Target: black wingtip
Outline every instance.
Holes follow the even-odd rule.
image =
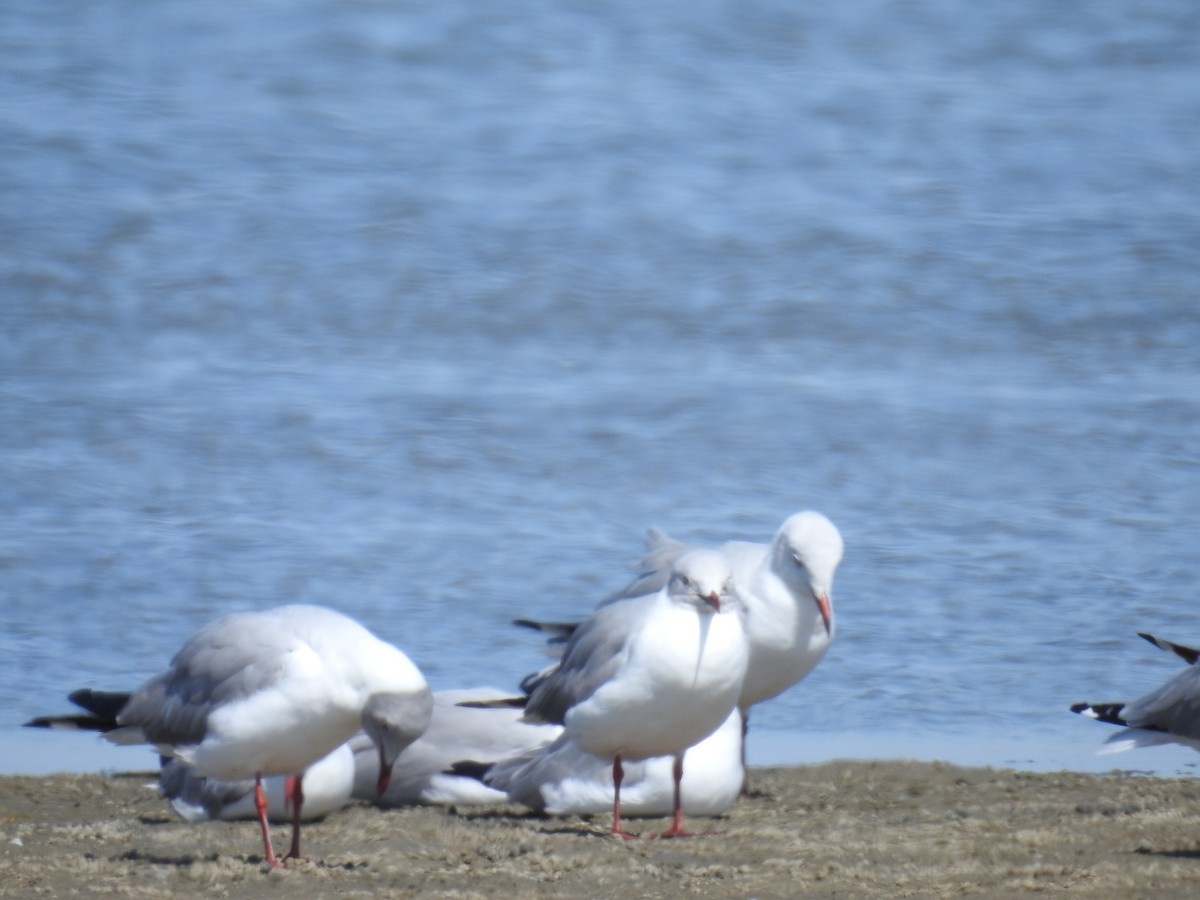
[[[1159,639],[1149,633],[1139,632],[1139,636],[1160,648],[1171,652],[1191,665],[1195,665],[1200,658],[1200,651],[1187,646],[1163,639]]]
[[[1107,702],[1105,703],[1077,703],[1071,706],[1072,711],[1109,724],[1124,726],[1128,727],[1128,722],[1120,716],[1126,706],[1125,702]]]
[[[100,718],[110,720],[115,728],[117,716],[129,701],[131,696],[130,692],[118,692],[97,690],[88,688],[83,688],[72,692],[68,698],[72,703]]]
[[[470,778],[480,782],[485,782],[485,776],[492,766],[491,762],[481,762],[473,760],[462,760],[452,763],[444,773],[457,776]]]
[[[68,695],[69,701],[87,714],[71,714],[59,716],[41,716],[24,723],[24,727],[107,732],[118,728],[117,715],[128,702],[131,696],[128,692],[101,691],[83,687],[74,691]]]
[[[116,725],[107,719],[91,715],[66,715],[62,716],[47,716],[37,717],[27,722],[23,723],[23,727],[69,730],[104,732],[111,731]]]
[[[579,622],[541,622],[529,619],[522,618],[513,620],[514,625],[550,635],[552,642],[561,642],[569,638],[578,628]]]
[[[460,707],[478,709],[523,709],[527,703],[528,697],[515,697],[490,700],[463,701],[454,705]]]

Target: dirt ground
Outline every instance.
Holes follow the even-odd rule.
[[[0,777],[0,896],[241,897],[725,897],[900,897],[1068,895],[1099,898],[1200,897],[1200,784],[1187,780],[1114,775],[1038,774],[912,762],[834,762],[817,766],[753,770],[757,796],[741,799],[723,819],[692,821],[697,830],[717,831],[694,838],[624,842],[606,835],[607,818],[540,818],[513,808],[380,810],[356,805],[306,827],[304,850],[312,859],[268,872],[255,823],[184,824],[136,775]],[[630,830],[654,833],[669,824],[664,820],[636,820]],[[287,848],[291,829],[276,827],[275,844]]]

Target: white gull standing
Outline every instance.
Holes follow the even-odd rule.
[[[747,649],[739,606],[731,586],[732,572],[727,558],[721,553],[700,550],[682,554],[674,561],[667,584],[654,595],[619,600],[602,606],[573,632],[557,668],[533,688],[525,707],[525,720],[563,724],[566,736],[581,750],[612,762],[613,798],[613,833],[631,839],[621,827],[621,788],[624,761],[670,755],[673,759],[673,824],[664,837],[683,836],[681,785],[685,750],[716,730],[736,705],[746,671]]]
[[[119,727],[105,735],[116,743],[149,743],[192,768],[199,775],[227,781],[253,778],[266,861],[272,868],[280,865],[272,847],[262,780],[265,775],[292,776],[290,799],[294,815],[293,838],[288,858],[299,858],[303,797],[302,778],[306,768],[363,729],[375,743],[380,757],[379,792],[385,791],[393,762],[399,752],[423,732],[430,718],[431,694],[420,672],[404,653],[378,638],[352,619],[325,607],[292,605],[260,612],[234,613],[212,622],[194,634],[172,660],[168,669],[142,686],[116,716]]]
[[[1161,648],[1170,651],[1188,663],[1188,667],[1174,676],[1159,688],[1131,702],[1078,703],[1071,706],[1071,711],[1108,723],[1127,727],[1129,731],[1119,732],[1108,739],[1106,753],[1170,743],[1179,743],[1200,750],[1200,665],[1200,651],[1140,632],[1141,637]]]

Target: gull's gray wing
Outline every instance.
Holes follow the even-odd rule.
[[[554,671],[536,685],[525,706],[525,721],[532,722],[563,723],[566,713],[570,708],[588,697],[617,672],[623,663],[629,638],[639,620],[645,615],[646,605],[642,598],[630,598],[605,604],[576,629],[566,646],[562,661]]]
[[[606,596],[597,605],[601,608],[628,599],[655,594],[668,584],[674,563],[684,554],[695,548],[671,538],[662,530],[651,527],[647,532],[645,539],[647,553],[640,562],[638,576],[624,587]],[[553,654],[560,655],[566,651],[558,649],[567,644],[582,623],[576,622],[543,622],[527,619],[517,619],[512,623],[548,635],[547,644]],[[530,695],[554,668],[550,668],[527,676],[520,684],[521,690]]]
[[[298,647],[296,638],[280,631],[269,617],[253,613],[240,613],[223,617],[206,626],[192,636],[173,659],[167,671],[153,678],[133,695],[117,717],[120,728],[109,735],[118,742],[137,740],[159,745],[184,746],[197,744],[205,738],[209,714],[220,705],[245,698],[275,683],[283,671],[288,654]]]
[[[542,784],[548,782],[558,782],[573,775],[579,759],[568,753],[561,752],[562,747],[574,747],[563,734],[545,748],[532,749],[525,752],[496,762],[484,774],[485,783],[506,793],[510,801],[540,812],[545,811],[545,799],[541,791]],[[612,763],[606,763],[610,771]]]
[[[1120,716],[1128,726],[1158,731],[1189,738],[1200,738],[1200,667],[1191,666],[1175,676],[1158,689],[1124,706]]]
[[[224,781],[198,775],[190,767],[170,757],[161,757],[158,783],[160,794],[173,802],[173,808],[190,821],[200,821],[204,818],[219,819],[225,807],[240,801],[256,789],[254,780]],[[198,813],[203,809],[204,817]]]

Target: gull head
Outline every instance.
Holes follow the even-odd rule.
[[[827,517],[815,511],[804,511],[793,515],[784,522],[776,536],[773,549],[775,570],[789,583],[802,585],[811,595],[821,616],[827,634],[832,634],[833,620],[831,597],[834,574],[843,557],[844,544],[839,531]]]
[[[733,597],[732,570],[728,559],[722,554],[713,550],[694,550],[683,554],[674,562],[667,588],[668,593],[675,601],[694,605],[702,614],[721,613],[723,603],[728,608],[733,608],[730,602]]]
[[[424,733],[430,722],[433,706],[432,694],[427,686],[418,690],[407,692],[381,692],[370,695],[361,713],[361,725],[376,747],[379,755],[379,773],[376,792],[381,796],[389,785],[393,766],[400,753]]]

